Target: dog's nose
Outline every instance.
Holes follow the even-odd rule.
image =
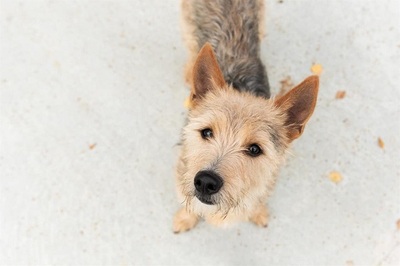
[[[196,174],[194,181],[194,184],[197,191],[201,193],[203,195],[211,195],[217,193],[221,188],[223,184],[222,178],[216,173],[212,171],[201,171]]]

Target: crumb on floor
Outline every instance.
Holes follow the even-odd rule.
[[[343,99],[346,95],[346,91],[340,91],[342,90],[338,91],[337,92],[335,98],[338,99]]]
[[[379,137],[378,138],[378,146],[382,149],[384,149],[385,145],[384,141]]]
[[[313,64],[311,68],[311,72],[316,75],[321,75],[322,71],[323,70],[322,65],[318,64]]]
[[[343,177],[342,176],[339,172],[335,171],[332,171],[329,175],[329,179],[334,183],[336,184],[342,181]]]

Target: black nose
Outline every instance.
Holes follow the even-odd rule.
[[[201,193],[203,195],[211,195],[217,193],[221,188],[223,184],[222,178],[216,173],[212,171],[201,171],[196,174],[194,181],[194,184],[197,191]]]

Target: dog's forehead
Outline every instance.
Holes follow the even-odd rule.
[[[203,116],[208,119],[218,122],[218,121],[228,123],[231,125],[248,125],[250,128],[252,124],[257,127],[264,123],[269,124],[273,123],[276,119],[277,113],[271,100],[244,93],[242,93],[232,90],[227,91],[222,91],[209,95],[200,105],[197,114]]]

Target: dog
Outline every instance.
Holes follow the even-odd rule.
[[[269,215],[266,202],[274,187],[279,169],[285,161],[291,142],[300,137],[315,108],[319,85],[319,77],[311,76],[282,96],[277,99],[270,97],[270,91],[265,68],[260,59],[260,42],[264,35],[264,3],[260,0],[182,0],[182,10],[185,42],[189,49],[189,59],[185,69],[185,80],[191,87],[187,125],[183,128],[180,157],[177,164],[176,185],[179,199],[182,204],[181,208],[175,215],[173,223],[173,232],[178,233],[192,229],[201,218],[214,225],[221,226],[240,221],[250,221],[261,227],[267,227]]]

